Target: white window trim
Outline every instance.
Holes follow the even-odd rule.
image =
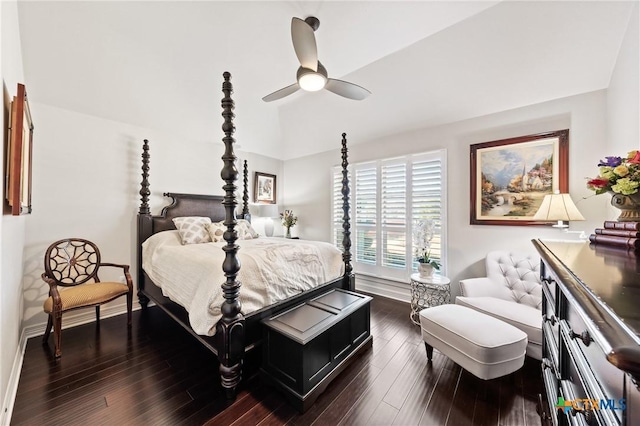
[[[441,202],[440,206],[441,224],[440,234],[442,249],[440,263],[442,268],[435,273],[442,275],[447,275],[448,242],[447,181],[447,149],[437,150],[378,160],[350,164],[348,168],[350,180],[349,185],[350,191],[349,195],[352,245],[352,261],[355,272],[389,281],[408,282],[408,277],[413,271],[413,256],[411,240],[413,221],[411,195],[412,179],[411,164],[416,161],[422,161],[430,159],[439,158],[441,162]],[[356,261],[356,245],[355,238],[357,230],[356,225],[355,202],[355,171],[372,165],[376,165],[377,195],[376,205],[380,206],[381,198],[380,184],[381,180],[381,166],[388,164],[401,164],[406,164],[407,175],[406,180],[407,191],[406,196],[406,211],[409,212],[406,223],[407,246],[406,251],[407,259],[411,259],[404,269],[398,269],[396,274],[392,268],[360,263]],[[339,172],[341,178],[342,166],[334,166],[330,171],[331,192],[330,215],[330,225],[332,232],[332,238],[334,238],[334,213],[337,201],[342,202],[342,196],[341,191],[339,199],[333,197],[334,173]],[[380,259],[382,243],[382,226],[380,218],[376,219],[376,235],[377,259]],[[338,244],[341,248],[341,240]]]

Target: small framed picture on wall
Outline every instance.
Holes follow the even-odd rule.
[[[276,204],[276,175],[259,172],[255,172],[254,185],[254,202],[259,203]]]

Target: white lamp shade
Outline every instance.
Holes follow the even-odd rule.
[[[579,211],[568,194],[550,194],[545,196],[540,207],[533,218],[534,220],[545,221],[583,221],[585,219]]]
[[[261,217],[266,217],[270,218],[279,217],[278,206],[275,204],[260,204],[258,208],[258,216]]]

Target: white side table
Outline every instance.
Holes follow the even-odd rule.
[[[430,277],[421,277],[419,273],[415,273],[410,276],[411,294],[411,308],[410,319],[415,324],[420,325],[419,313],[422,309],[447,303],[450,301],[450,279],[444,276],[434,275]]]

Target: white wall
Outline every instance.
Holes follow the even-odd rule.
[[[243,161],[247,159],[248,167],[248,181],[249,209],[252,216],[252,226],[260,235],[264,235],[264,226],[265,218],[258,217],[258,211],[257,204],[254,203],[254,193],[255,171],[276,175],[276,202],[281,213],[284,209],[285,199],[284,183],[285,179],[284,172],[284,165],[283,161],[267,157],[261,155],[238,150],[236,153],[238,157],[239,182],[238,180],[239,191],[238,196],[239,212],[242,207],[242,201],[243,177],[242,173],[243,169]],[[274,225],[274,235],[284,235],[278,220],[273,219]]]
[[[22,216],[15,217],[10,215],[5,199],[5,185],[2,184],[2,195],[3,215],[0,224],[0,234],[2,241],[0,248],[0,385],[0,423],[2,423],[7,409],[12,403],[12,386],[18,378],[11,376],[18,351],[22,318],[22,293],[21,276],[25,231],[25,225],[30,217]],[[2,1],[0,4],[1,74],[3,85],[3,112],[1,122],[3,146],[7,146],[8,140],[7,130],[10,102],[16,94],[17,83],[24,83],[17,13],[17,5],[15,1]],[[4,149],[0,163],[6,165]]]
[[[354,163],[375,159],[446,148],[448,161],[448,240],[447,249],[448,268],[447,275],[452,279],[454,295],[458,292],[457,283],[460,279],[484,274],[483,259],[488,250],[501,249],[534,251],[530,240],[534,238],[577,238],[547,227],[469,225],[469,153],[471,144],[561,129],[570,128],[569,158],[569,180],[570,192],[587,221],[571,223],[571,229],[591,231],[605,220],[607,199],[595,197],[579,200],[592,194],[585,188],[586,177],[596,173],[598,159],[608,152],[603,143],[606,139],[606,91],[603,90],[512,110],[442,126],[401,133],[364,143],[354,134],[347,135],[350,145],[350,162]],[[285,190],[290,207],[295,208],[300,218],[300,234],[305,237],[330,241],[330,167],[340,163],[340,129],[336,129],[336,147],[333,151],[285,162]],[[408,300],[408,286],[404,294]]]
[[[624,155],[629,151],[640,148],[640,71],[639,24],[640,6],[636,3],[628,25],[627,31],[619,52],[609,85],[607,99],[607,118],[608,124],[607,133],[608,145],[610,150],[608,155]]]
[[[46,316],[41,309],[49,288],[41,279],[43,255],[49,244],[58,239],[72,236],[86,238],[98,244],[104,261],[130,264],[135,282],[136,248],[136,217],[140,196],[142,140],[146,138],[150,141],[150,157],[151,211],[156,215],[168,201],[162,196],[163,192],[223,194],[220,173],[222,166],[223,144],[219,143],[183,140],[180,136],[159,134],[147,129],[36,103],[31,105],[34,111],[37,134],[34,139],[33,188],[34,210],[27,225],[24,267],[24,323],[26,327],[44,327]],[[282,161],[245,153],[242,158],[249,161],[251,171],[256,170],[277,174],[281,171]],[[104,309],[123,310],[126,302],[121,297]],[[76,313],[68,313],[63,320],[68,322]],[[114,269],[112,278],[117,279],[122,273]],[[242,169],[240,168],[238,186],[242,188]],[[107,275],[101,274],[101,279],[109,279]],[[224,135],[220,129],[219,140]]]
[[[640,64],[640,42],[639,23],[640,7],[637,2],[631,14],[627,29],[615,64],[607,92],[607,144],[609,148],[606,155],[611,156],[625,156],[629,151],[640,148]],[[607,210],[611,216],[615,218],[619,211],[610,205]]]

